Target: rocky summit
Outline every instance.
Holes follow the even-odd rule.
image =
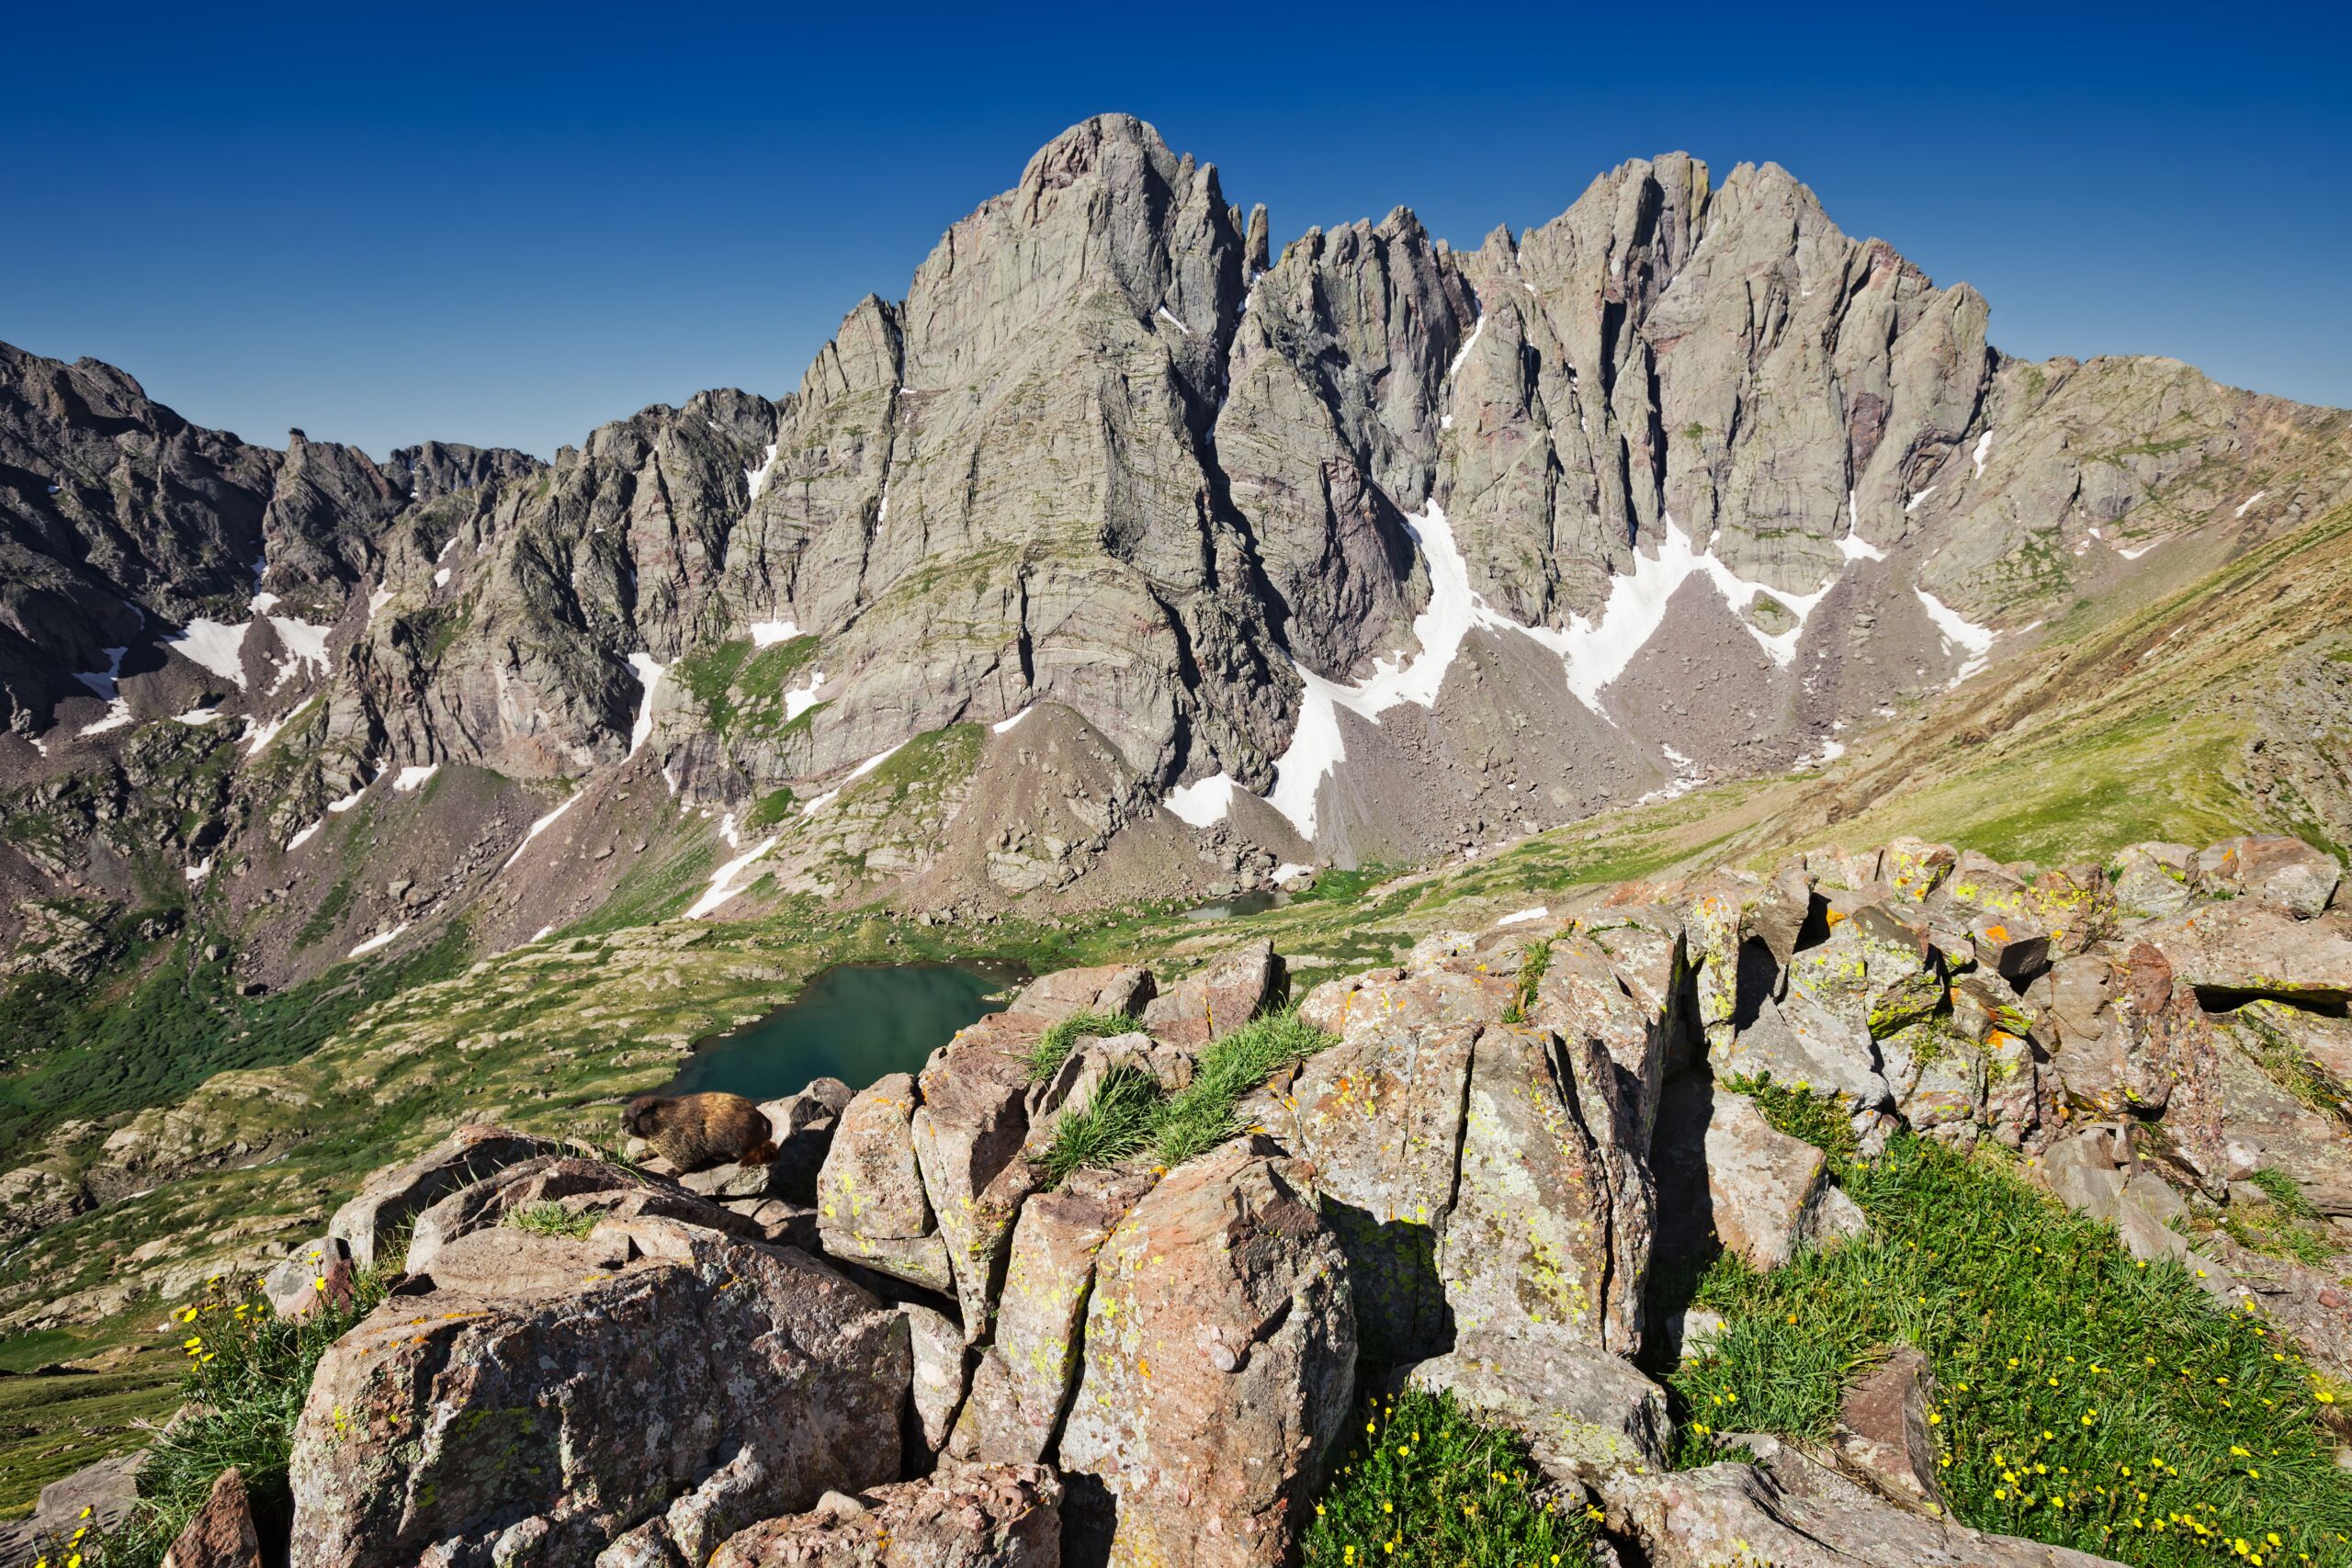
[[[666,913],[744,914],[798,897],[984,915],[1017,900],[1067,910],[1170,891],[1264,888],[1314,868],[1474,852],[1658,795],[1830,761],[1987,667],[2032,659],[2079,605],[2143,600],[2319,516],[2352,491],[2344,415],[2223,388],[2169,360],[2019,361],[1990,346],[1987,302],[1964,284],[1940,289],[1886,243],[1849,238],[1786,171],[1667,156],[1611,170],[1554,221],[1458,250],[1407,212],[1288,239],[1143,122],[1115,114],[1083,122],[1035,154],[1012,187],[952,226],[896,300],[867,297],[789,392],[712,391],[597,429],[554,460],[437,443],[374,458],[292,433],[283,451],[189,425],[114,367],[0,350],[0,928],[70,969],[92,912],[186,903],[236,931],[239,983],[282,987],[341,960],[412,952],[461,919],[476,945],[511,946],[618,901]]]
[[[860,300],[793,389],[715,390],[600,428],[554,457],[434,442],[377,457],[292,433],[282,449],[190,425],[115,367],[0,354],[0,1565],[353,1568],[2073,1568],[2352,1561],[2352,418],[2218,385],[2168,359],[2018,360],[1991,346],[1987,302],[1838,229],[1787,172],[1668,155],[1607,172],[1554,221],[1457,249],[1409,213],[1289,236],[1138,119],[1108,114],[1070,129],[937,243],[898,298]]]

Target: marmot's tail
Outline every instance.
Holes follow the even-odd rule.
[[[741,1156],[740,1163],[746,1166],[764,1165],[773,1161],[778,1154],[778,1148],[773,1138],[763,1139]]]

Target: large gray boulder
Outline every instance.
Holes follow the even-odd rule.
[[[610,1565],[700,1561],[726,1537],[761,1518],[810,1507],[826,1490],[854,1491],[897,1477],[900,1416],[912,1376],[907,1324],[875,1298],[805,1254],[740,1241],[670,1219],[605,1221],[584,1241],[480,1230],[442,1247],[424,1285],[390,1300],[322,1359],[294,1435],[294,1568],[402,1568],[418,1561],[596,1561]]]

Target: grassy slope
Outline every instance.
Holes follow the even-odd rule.
[[[1792,843],[1876,843],[1906,831],[2012,859],[2091,859],[2138,839],[2202,843],[2234,831],[2274,830],[2323,839],[2312,819],[2288,806],[2265,805],[2238,778],[2239,759],[2257,719],[2248,699],[2288,654],[2312,638],[2352,629],[2352,508],[2343,508],[2251,551],[2155,602],[2099,615],[2078,611],[2041,646],[2006,662],[1866,746],[1824,777],[1774,785],[1770,803],[1738,841],[1744,852],[1770,858]]]

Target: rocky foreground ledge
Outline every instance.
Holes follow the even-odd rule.
[[[1671,1471],[1668,1398],[1650,1374],[1706,1329],[1658,1304],[1652,1273],[1724,1247],[1762,1270],[1868,1228],[1811,1145],[1775,1130],[1743,1088],[1832,1099],[1867,1151],[1903,1127],[1952,1144],[1999,1143],[2069,1205],[2113,1224],[2136,1254],[2184,1258],[2216,1297],[2281,1325],[2318,1366],[2352,1375],[2352,1304],[2327,1272],[2175,1223],[2283,1176],[2320,1216],[2352,1215],[2342,1083],[2352,1077],[2352,928],[2334,861],[2291,840],[2236,840],[2204,850],[2141,845],[2107,866],[2037,871],[1916,841],[1600,895],[1573,908],[1423,939],[1400,963],[1316,986],[1283,1026],[1315,1043],[1246,1091],[1207,1150],[1165,1166],[1148,1145],[1073,1161],[1074,1130],[1144,1081],[1170,1098],[1228,1068],[1218,1049],[1285,998],[1283,962],[1263,942],[1227,953],[1163,995],[1140,966],[1055,973],[904,1074],[854,1093],[830,1081],[767,1108],[781,1146],[772,1165],[673,1175],[495,1128],[467,1128],[415,1161],[378,1173],[338,1213],[311,1267],[273,1282],[282,1310],[298,1313],[404,1247],[399,1285],[321,1363],[296,1436],[290,1560],[299,1568],[408,1564],[1057,1564],[1274,1565],[1291,1557],[1357,1398],[1418,1384],[1520,1436],[1566,1506],[1596,1509],[1623,1562],[2055,1565],[2098,1559],[1955,1525],[1939,1506],[1917,1356],[1897,1356],[1849,1397],[1834,1443],[1732,1436],[1740,1458]]]

